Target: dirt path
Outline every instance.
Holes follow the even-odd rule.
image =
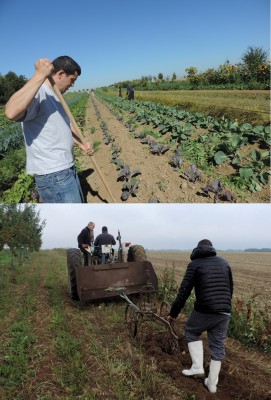
[[[241,346],[239,342],[231,338],[227,338],[225,343],[226,357],[222,363],[217,393],[212,394],[207,391],[204,385],[204,378],[187,377],[181,374],[182,369],[189,369],[191,366],[191,360],[185,340],[183,331],[183,327],[186,320],[185,316],[180,315],[178,321],[175,325],[180,341],[180,355],[174,355],[166,354],[162,349],[163,334],[153,333],[147,336],[145,343],[146,355],[150,357],[154,357],[162,371],[170,375],[175,381],[176,387],[187,393],[188,397],[195,395],[197,400],[271,400],[270,374],[271,368],[271,355],[264,354],[256,351],[251,351]],[[208,376],[210,357],[207,335],[203,335],[202,338],[204,345],[204,363],[205,375]]]
[[[123,185],[123,182],[117,180],[119,172],[116,168],[116,164],[111,163],[112,156],[111,149],[111,144],[105,145],[103,137],[103,132],[100,126],[102,120],[108,125],[108,133],[115,138],[114,145],[123,148],[118,158],[130,166],[131,172],[138,169],[142,172],[136,178],[142,182],[139,186],[139,193],[135,196],[131,195],[124,203],[147,203],[151,198],[163,203],[215,203],[215,194],[206,195],[201,189],[208,184],[212,184],[213,179],[205,174],[201,171],[201,181],[195,184],[189,181],[187,177],[182,173],[175,171],[169,163],[172,157],[172,150],[168,151],[161,156],[150,154],[148,146],[142,144],[129,133],[127,128],[111,114],[107,108],[95,99],[102,118],[98,120],[90,98],[86,114],[86,119],[87,123],[84,129],[84,134],[85,138],[93,143],[96,141],[101,141],[98,152],[95,153],[95,159],[106,180],[115,198],[117,203],[122,203],[121,197]],[[79,175],[87,202],[92,203],[112,202],[112,201],[104,185],[88,157],[84,155],[79,157],[83,172]],[[234,195],[236,203],[247,203],[252,201],[250,191],[248,199],[243,198],[232,190],[228,189]],[[191,164],[183,160],[182,169],[190,170]],[[89,133],[92,125],[96,130],[94,134]],[[219,199],[219,203],[227,202]]]

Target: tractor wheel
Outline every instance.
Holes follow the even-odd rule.
[[[69,286],[71,298],[75,300],[79,300],[79,297],[77,291],[76,272],[76,268],[80,266],[82,266],[80,250],[78,249],[68,249],[67,252],[67,264],[68,270]]]
[[[131,245],[128,251],[127,261],[130,262],[147,261],[147,258],[146,253],[144,249],[141,245]]]

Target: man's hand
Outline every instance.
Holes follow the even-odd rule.
[[[171,323],[176,321],[176,318],[174,318],[169,315],[168,315],[166,319]]]
[[[45,58],[43,59],[39,59],[35,64],[36,71],[34,75],[30,79],[22,88],[12,95],[6,105],[5,113],[8,119],[15,121],[21,118],[25,117],[27,110],[29,106],[33,100],[37,92],[46,79],[51,73],[54,69],[52,62],[49,59]]]
[[[54,68],[54,67],[51,61],[47,58],[41,58],[43,59],[39,59],[35,64],[36,73],[40,74],[39,75],[44,77],[44,79],[46,78],[53,72]]]
[[[79,144],[81,145],[79,146],[81,150],[85,153],[89,155],[93,155],[94,153],[92,146],[93,145],[89,142],[87,142],[87,146],[86,148],[83,144]]]

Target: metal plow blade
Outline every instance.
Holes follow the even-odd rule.
[[[109,288],[123,288],[125,294],[138,293],[141,288],[147,283],[147,270],[149,274],[149,281],[156,290],[158,289],[158,280],[151,263],[147,261],[141,261],[139,262],[130,262],[101,265],[85,266],[76,267],[77,292],[81,301],[86,301],[94,299],[98,299],[115,296],[119,296],[119,291],[105,291]]]

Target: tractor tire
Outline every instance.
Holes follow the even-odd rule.
[[[131,245],[128,251],[127,260],[128,262],[132,262],[147,261],[147,258],[146,253],[144,249],[141,245]]]
[[[77,267],[82,266],[81,258],[81,254],[79,249],[68,249],[67,252],[67,266],[68,270],[69,286],[70,294],[71,298],[75,300],[79,300],[79,297],[77,291],[76,273],[76,269]]]

